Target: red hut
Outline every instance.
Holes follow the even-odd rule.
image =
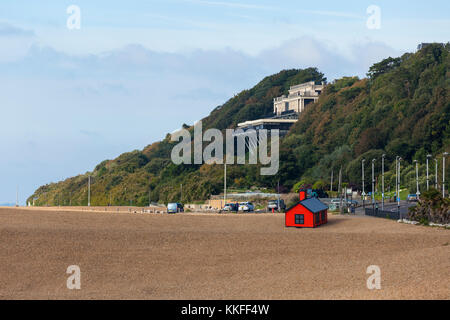
[[[285,215],[285,223],[286,227],[307,227],[311,228],[318,227],[319,225],[327,223],[327,213],[328,207],[317,198],[307,198],[307,192],[301,189],[300,194],[300,201],[295,205],[287,209]]]

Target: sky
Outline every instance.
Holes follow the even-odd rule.
[[[143,148],[179,128],[183,123],[192,124],[242,90],[250,88],[266,76],[288,68],[318,67],[330,81],[343,76],[364,76],[371,65],[387,57],[415,51],[419,42],[448,42],[450,38],[450,2],[446,0],[412,1],[339,1],[195,0],[128,1],[58,0],[1,0],[0,8],[0,203],[15,203],[17,187],[21,205],[39,186],[93,170],[100,161],[116,158],[121,153]],[[73,4],[80,12],[69,10]]]

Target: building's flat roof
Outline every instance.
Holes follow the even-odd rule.
[[[289,123],[294,123],[298,121],[298,119],[256,119],[258,120],[247,121],[238,124],[238,127],[254,126],[256,125],[274,123],[274,124]]]
[[[314,86],[317,87],[323,86],[323,84],[315,84],[315,81],[312,81],[304,83],[291,86],[290,85],[290,90],[306,87]]]

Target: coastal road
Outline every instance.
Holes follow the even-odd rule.
[[[417,205],[417,203],[415,202],[408,202],[404,200],[400,200],[400,211],[402,215],[406,215],[408,212],[409,208]],[[397,212],[397,204],[395,201],[394,203],[388,202],[390,203],[385,203],[384,208],[385,211]],[[355,213],[358,215],[364,215],[364,209],[362,206],[357,208],[356,209]],[[371,202],[366,203],[366,208],[372,208],[372,206]],[[378,207],[380,211],[381,209],[381,202],[378,202]]]

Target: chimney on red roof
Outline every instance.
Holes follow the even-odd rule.
[[[305,190],[300,190],[299,195],[300,201],[302,201],[306,199],[307,198],[307,194]]]

